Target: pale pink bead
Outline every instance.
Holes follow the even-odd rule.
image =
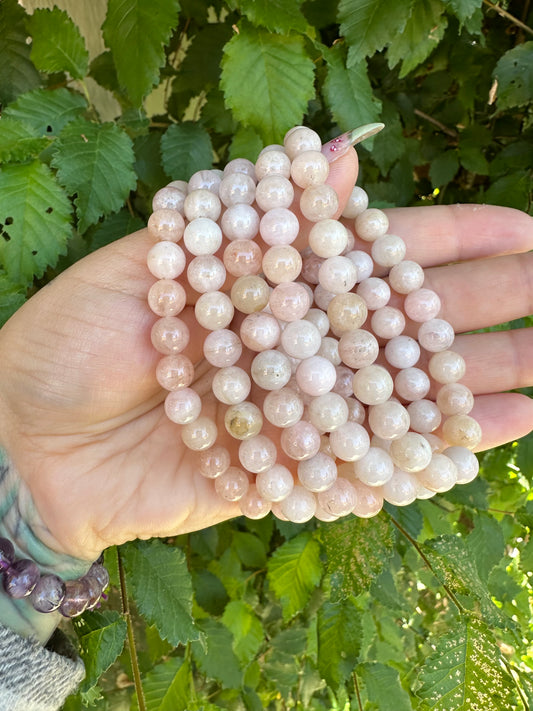
[[[373,364],[379,353],[379,345],[375,336],[371,333],[363,329],[353,329],[342,334],[339,340],[339,354],[343,362],[348,366],[359,369]]]
[[[174,279],[182,273],[185,267],[186,259],[183,249],[174,242],[166,241],[161,241],[153,245],[149,251],[147,257],[147,265],[150,273],[158,279]]]
[[[370,518],[378,514],[381,510],[383,506],[383,498],[380,493],[380,492],[365,485],[361,482],[354,480],[352,484],[356,493],[356,503],[353,509],[353,514],[361,518]]]
[[[257,352],[275,348],[279,343],[281,331],[278,321],[274,316],[263,312],[256,312],[246,316],[242,322],[240,328],[240,334],[243,344],[252,351]]]
[[[393,401],[388,401],[369,407],[368,423],[371,429],[379,438],[386,440],[392,440],[403,436],[408,432],[410,425],[410,419],[408,411],[404,406],[397,402]]]
[[[209,291],[216,291],[222,288],[226,279],[226,270],[222,261],[217,257],[213,255],[207,255],[194,258],[189,264],[187,270],[187,276],[190,286],[196,291],[200,293],[205,293]]]
[[[168,183],[167,187],[173,188],[183,193],[184,197],[188,194],[189,186],[187,181],[181,180],[174,180]]]
[[[420,399],[409,404],[407,407],[411,423],[411,429],[419,433],[426,434],[432,432],[440,426],[442,418],[440,408],[433,402],[426,399]]]
[[[277,449],[273,441],[268,437],[259,433],[258,435],[242,441],[239,446],[238,454],[240,462],[244,469],[249,472],[257,474],[271,468],[275,464],[277,456]]]
[[[409,293],[405,298],[404,307],[406,315],[415,322],[424,322],[435,318],[439,312],[441,307],[441,302],[439,296],[431,289],[421,288]]]
[[[288,131],[284,138],[284,147],[288,156],[292,161],[298,154],[309,151],[321,151],[322,144],[319,135],[313,130],[307,127],[299,126]]]
[[[387,370],[381,366],[373,364],[359,369],[355,372],[352,384],[355,397],[363,403],[369,405],[373,405],[385,402],[389,399],[392,394],[393,388],[393,381],[391,376]]]
[[[250,484],[248,490],[239,501],[239,507],[243,515],[247,518],[254,520],[262,519],[271,512],[271,503],[260,496],[256,486],[254,484]]]
[[[235,366],[229,366],[219,370],[214,376],[212,384],[213,393],[218,400],[227,405],[231,405],[241,403],[248,397],[251,387],[251,380],[246,371],[239,367]]]
[[[288,521],[287,517],[282,513],[281,508],[281,503],[272,502],[271,506],[271,510],[273,515],[279,520],[286,522]]]
[[[220,368],[234,365],[239,359],[242,353],[242,344],[240,339],[233,331],[226,329],[220,329],[208,333],[204,340],[203,347],[203,352],[206,359],[211,365]]]
[[[347,422],[348,418],[348,407],[344,398],[336,393],[329,392],[312,399],[308,407],[308,413],[310,422],[320,431],[325,432],[331,432]]]
[[[387,305],[390,299],[391,293],[389,285],[383,279],[376,277],[370,277],[360,282],[357,287],[356,293],[362,297],[367,305],[367,309],[374,311],[378,309],[383,308]]]
[[[417,478],[416,483],[416,487],[417,493],[416,498],[419,500],[426,500],[431,498],[435,496],[435,492],[430,490],[423,486],[421,482]]]
[[[329,305],[333,299],[336,295],[332,292],[330,292],[322,287],[319,283],[315,288],[313,294],[314,298],[314,302],[318,308],[323,311],[327,311]],[[328,325],[329,323],[329,317],[328,319]]]
[[[470,416],[465,414],[459,414],[448,417],[445,421],[442,427],[442,435],[446,442],[451,446],[458,446],[465,447],[472,450],[478,446],[482,438],[482,431],[478,422]]]
[[[215,489],[218,495],[228,501],[238,501],[245,495],[249,487],[249,480],[247,475],[240,468],[231,465],[226,471],[215,479]]]
[[[354,474],[360,481],[368,486],[380,486],[390,480],[394,472],[394,464],[389,454],[384,450],[377,447],[371,446],[363,456],[354,462]]]
[[[413,502],[417,497],[417,479],[409,473],[396,468],[390,480],[383,485],[381,490],[384,500],[393,505],[398,506],[404,506]]]
[[[170,209],[182,212],[187,190],[175,188],[169,185],[156,192],[152,201],[152,209],[154,212],[161,209]]]
[[[186,424],[182,427],[181,434],[182,440],[186,447],[194,451],[201,451],[209,448],[217,441],[218,431],[215,421],[210,418],[205,416],[199,416],[192,422]]]
[[[290,244],[295,240],[298,235],[299,229],[299,221],[295,214],[285,207],[275,207],[266,211],[259,223],[259,231],[265,243],[272,246]]]
[[[279,144],[270,144],[261,149],[261,150],[259,154],[259,157],[263,156],[265,153],[273,151],[278,151],[284,153],[285,153],[285,149],[283,145]]]
[[[260,387],[266,390],[277,390],[285,386],[289,382],[292,373],[290,362],[286,355],[276,350],[269,349],[258,353],[254,358],[251,364],[250,370],[253,381]]]
[[[405,472],[415,473],[427,467],[431,459],[432,453],[430,444],[421,434],[413,432],[408,432],[398,439],[393,440],[390,448],[389,453],[394,463],[397,467]]]
[[[400,263],[404,259],[406,251],[406,246],[404,241],[399,236],[386,234],[373,242],[371,248],[371,254],[374,261],[381,266],[389,268]]]
[[[392,267],[389,273],[389,283],[392,289],[401,294],[408,294],[421,288],[424,281],[424,272],[421,266],[412,261],[406,260],[399,263]]]
[[[291,166],[291,176],[294,183],[302,188],[324,184],[329,174],[329,163],[326,157],[319,151],[304,151],[299,153],[293,158]]]
[[[183,208],[186,219],[190,221],[200,218],[208,218],[215,221],[219,218],[221,211],[221,203],[219,197],[214,193],[206,189],[199,189],[190,191],[185,199]]]
[[[320,451],[313,456],[305,460],[300,461],[297,468],[298,478],[301,484],[308,490],[316,493],[327,490],[333,484],[337,477],[337,468],[334,459]]]
[[[479,461],[473,452],[466,448],[461,446],[454,446],[444,449],[443,454],[453,461],[456,466],[457,472],[456,484],[467,484],[474,480],[479,471]]]
[[[274,464],[270,469],[260,472],[256,478],[256,482],[257,489],[262,498],[271,502],[279,502],[286,498],[291,492],[294,486],[294,481],[291,473],[288,468],[280,464]]]
[[[167,390],[172,391],[181,389],[187,387],[192,383],[194,376],[194,367],[190,359],[182,354],[176,355],[167,355],[160,359],[156,367],[156,377],[159,384]]]
[[[293,247],[289,245],[281,245],[271,247],[264,253],[262,263],[262,269],[265,276],[271,283],[276,284],[291,282],[298,278],[302,268],[302,259],[299,252]]]
[[[182,237],[185,226],[185,222],[182,215],[176,210],[168,209],[159,209],[152,213],[148,220],[147,227],[151,236],[160,241],[165,241],[178,242]]]
[[[199,396],[192,388],[185,388],[178,390],[169,392],[165,399],[164,407],[167,417],[175,423],[183,425],[193,421],[200,415],[202,404]]]
[[[330,323],[330,327],[335,336],[339,337],[344,333],[351,330],[360,328],[366,320],[368,315],[368,310],[365,302],[360,296],[351,292],[336,295],[329,303],[327,309],[327,313]]]
[[[284,151],[274,149],[260,154],[255,165],[255,175],[258,181],[268,175],[279,175],[286,178],[290,178],[291,168],[291,161]]]
[[[189,191],[192,191],[200,189],[204,189],[209,190],[218,196],[218,189],[221,179],[221,177],[213,170],[204,170],[206,169],[195,172],[190,178],[188,183]]]
[[[152,311],[159,316],[176,316],[182,311],[186,303],[186,292],[180,283],[170,279],[162,279],[153,284],[148,293],[148,304]]]
[[[329,331],[329,320],[326,313],[324,313],[321,309],[315,308],[311,308],[303,319],[309,321],[315,325],[319,332],[322,337],[326,336]]]
[[[300,198],[300,209],[304,217],[312,222],[316,222],[326,219],[331,219],[338,212],[339,202],[337,194],[333,188],[326,184],[317,186],[313,186],[305,188]]]
[[[295,523],[304,523],[312,518],[316,510],[316,499],[313,493],[307,490],[303,486],[296,484],[288,496],[280,502],[279,507],[282,513],[288,521]]]
[[[151,331],[151,340],[154,347],[157,351],[165,355],[178,354],[188,345],[190,338],[190,334],[188,326],[180,318],[169,316],[157,320],[154,324]]]
[[[230,298],[222,292],[218,291],[214,291],[201,294],[195,305],[195,315],[198,322],[202,327],[209,330],[213,330],[225,328],[230,324],[234,314],[234,308]]]
[[[258,244],[250,240],[239,240],[231,241],[226,247],[223,254],[224,267],[232,275],[238,277],[249,275],[256,275],[261,271],[262,265],[262,253]]]
[[[347,257],[348,253],[349,253],[353,251],[355,246],[355,236],[353,232],[351,230],[347,229],[347,235],[348,239],[347,244],[345,250],[343,250],[342,255]]]
[[[432,319],[422,323],[418,330],[418,340],[420,345],[426,350],[431,352],[435,352],[447,350],[453,343],[455,336],[454,330],[450,323],[442,319]]]
[[[472,410],[474,403],[474,398],[470,389],[464,385],[457,383],[450,383],[442,386],[437,394],[436,402],[442,414],[447,416],[461,414],[467,414]]]
[[[334,459],[335,458],[329,442],[329,435],[327,434],[322,434],[321,437],[321,442],[320,451]]]
[[[436,382],[443,384],[454,383],[461,379],[465,375],[466,369],[465,359],[458,353],[449,350],[445,350],[436,353],[431,356],[428,366],[430,374]]]
[[[299,461],[308,459],[316,454],[320,449],[321,440],[319,431],[310,423],[304,420],[300,420],[299,422],[282,430],[280,442],[283,451],[292,459]]]
[[[416,340],[406,335],[399,335],[390,339],[385,346],[385,358],[389,364],[396,368],[406,368],[414,366],[418,361],[420,357],[420,348]]]
[[[321,344],[321,336],[317,327],[309,321],[304,319],[300,319],[288,323],[281,334],[281,344],[288,355],[292,357],[302,359],[310,357],[317,353]]]
[[[324,262],[324,258],[312,253],[306,254],[305,252],[302,256],[303,260],[302,273],[302,277],[310,284],[315,285],[319,283],[319,277],[318,275],[320,266]]]
[[[235,173],[242,173],[249,176],[255,181],[255,168],[254,163],[247,159],[241,158],[236,158],[228,162],[224,168],[223,175],[226,176]]]
[[[342,256],[334,256],[326,259],[321,265],[319,269],[319,283],[327,290],[336,294],[340,294],[350,291],[354,286],[357,280],[357,270],[354,264],[349,258]]]
[[[393,439],[384,439],[380,437],[379,438],[376,434],[372,434],[370,441],[372,447],[377,447],[382,449],[388,453]]]
[[[224,422],[227,432],[236,439],[243,440],[251,438],[257,435],[261,430],[263,422],[262,414],[260,410],[254,403],[248,401],[244,401],[237,404],[231,405],[227,408],[224,418]]]
[[[259,181],[256,187],[255,199],[258,206],[265,212],[277,208],[289,208],[293,201],[294,197],[294,189],[291,182],[288,179],[278,175],[267,175]]]
[[[430,462],[426,468],[417,473],[417,478],[423,486],[431,491],[441,493],[450,490],[457,482],[457,468],[454,462],[445,454],[433,454]]]
[[[390,306],[385,306],[373,312],[371,319],[371,327],[375,335],[382,338],[389,339],[400,335],[403,331],[405,327],[405,318],[401,310]]]
[[[365,190],[358,186],[354,186],[342,214],[343,217],[351,219],[355,219],[360,214],[366,210],[368,206],[368,196]]]
[[[338,393],[343,397],[348,398],[353,395],[352,383],[353,375],[352,369],[342,364],[337,366],[336,367],[336,381],[332,391]]]
[[[408,401],[413,401],[421,399],[425,397],[429,391],[430,387],[430,380],[426,373],[422,370],[416,367],[412,367],[401,370],[396,376],[394,382],[395,389],[398,396]]]
[[[336,373],[335,366],[328,360],[320,356],[315,355],[308,358],[303,359],[296,369],[296,381],[303,392],[313,396],[317,396],[331,391],[336,381]]]
[[[221,475],[229,468],[231,461],[230,454],[226,447],[216,444],[211,447],[200,452],[198,456],[198,468],[201,475],[207,478],[214,479]]]
[[[353,263],[357,270],[357,282],[361,282],[371,277],[374,267],[373,261],[369,254],[360,250],[350,250],[345,254]]]
[[[424,433],[424,436],[429,443],[431,447],[433,453],[442,453],[447,446],[445,442],[439,437],[431,433]]]
[[[223,177],[219,186],[219,198],[226,207],[241,203],[252,205],[254,201],[256,188],[254,180],[249,176],[242,173],[232,173]]]
[[[250,240],[256,237],[259,231],[260,219],[258,214],[254,207],[248,204],[240,203],[228,207],[223,214],[221,220],[221,226],[224,236],[229,240]]]
[[[268,392],[263,403],[263,414],[269,422],[280,428],[284,428],[289,427],[297,423],[302,417],[304,410],[304,405],[302,400],[296,392],[289,387],[284,387],[280,389]]]
[[[231,289],[231,300],[237,310],[247,314],[262,310],[268,304],[270,295],[270,289],[266,281],[259,276],[251,275],[247,275],[237,278]]]
[[[308,239],[310,248],[317,256],[325,258],[341,255],[346,247],[348,239],[347,230],[341,222],[331,219],[320,219],[310,230]]]
[[[343,424],[329,434],[329,442],[334,455],[340,459],[350,463],[362,458],[369,450],[370,442],[368,432],[362,425],[352,421]]]
[[[339,477],[332,485],[332,486],[325,491],[318,493],[317,498],[318,505],[326,512],[337,517],[348,516],[353,510],[357,501],[357,493],[351,482],[346,479]]]
[[[358,236],[365,241],[373,242],[387,233],[389,225],[389,220],[384,212],[376,208],[369,208],[355,218],[355,230]]]
[[[341,359],[339,354],[338,341],[335,337],[324,337],[321,341],[320,347],[317,352],[317,355],[321,356],[333,363],[333,365],[337,366],[341,364]]]
[[[276,318],[286,321],[293,321],[303,319],[310,307],[311,301],[307,291],[302,284],[292,282],[290,283],[283,283],[276,285],[270,295],[269,304],[272,313]]]
[[[222,243],[222,231],[216,222],[206,217],[199,217],[189,222],[184,231],[183,240],[188,251],[195,256],[212,255],[218,250]]]
[[[354,397],[347,397],[346,399],[349,411],[348,420],[359,424],[363,424],[366,418],[366,410],[363,404]]]

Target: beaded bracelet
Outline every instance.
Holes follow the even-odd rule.
[[[0,537],[0,569],[3,574],[3,583],[6,593],[13,599],[27,598],[37,612],[47,613],[57,611],[67,618],[75,617],[97,606],[109,581],[109,575],[106,569],[98,562],[93,563],[89,571],[78,579],[64,581],[54,574],[41,575],[36,563],[29,559],[16,559],[14,546],[8,539]]]

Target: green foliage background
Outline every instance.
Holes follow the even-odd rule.
[[[289,127],[305,122],[327,139],[363,123],[382,119],[388,127],[360,152],[361,180],[375,206],[485,201],[531,211],[533,153],[533,12],[529,1],[445,0],[108,0],[102,26],[80,29],[64,9],[37,9],[30,15],[14,0],[0,0],[0,317],[3,322],[34,291],[75,260],[146,223],[153,193],[171,179],[188,179],[192,172],[242,156],[253,160],[266,142],[278,142]],[[390,506],[376,519],[296,526],[269,518],[256,522],[241,519],[170,541],[133,542],[105,554],[113,581],[110,603],[73,623],[88,672],[79,694],[68,701],[65,710],[94,709],[169,711],[292,709],[483,711],[533,708],[533,628],[531,620],[533,549],[533,437],[481,454],[481,476],[473,483],[400,510]],[[88,33],[98,38],[104,51],[92,57],[87,48]],[[531,318],[504,327],[532,326]]]

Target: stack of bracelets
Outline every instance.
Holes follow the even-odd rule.
[[[481,442],[481,426],[469,414],[473,406],[472,392],[458,381],[466,374],[463,356],[451,350],[455,335],[452,325],[439,317],[440,296],[424,286],[424,269],[406,257],[406,242],[388,231],[389,220],[383,211],[368,207],[367,193],[356,185],[342,214],[350,228],[335,218],[340,204],[335,190],[327,184],[330,162],[355,142],[351,133],[322,146],[318,134],[306,127],[295,127],[285,135],[284,144],[264,147],[255,164],[245,159],[234,159],[222,170],[201,170],[187,182],[175,180],[155,194],[148,229],[155,242],[148,252],[147,266],[156,280],[148,294],[149,307],[159,317],[151,331],[152,345],[162,356],[156,368],[157,381],[166,390],[165,411],[170,420],[180,425],[182,442],[197,454],[197,471],[213,481],[217,494],[230,501],[238,501],[243,515],[259,519],[272,511],[278,518],[302,524],[314,517],[327,522],[350,514],[370,518],[381,510],[384,500],[401,506],[472,481],[478,472],[478,461],[472,450]],[[191,332],[179,315],[187,303],[186,282],[196,294],[194,309],[197,324],[208,331],[203,344],[203,361],[215,369],[211,391],[221,407],[225,406],[224,429],[235,441],[238,461],[232,461],[230,448],[221,444],[216,421],[202,413],[202,399],[194,387],[199,367],[186,354]],[[301,189],[298,212],[312,224],[307,247],[300,252],[293,245],[300,233],[299,217],[292,211],[296,186]],[[436,402],[426,397],[434,383]]]

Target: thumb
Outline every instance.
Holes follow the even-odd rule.
[[[335,216],[335,220],[340,216],[345,206],[357,179],[358,171],[358,157],[356,151],[352,147],[340,157],[330,163],[330,170],[328,178],[326,182],[335,189],[339,199],[339,208]]]

